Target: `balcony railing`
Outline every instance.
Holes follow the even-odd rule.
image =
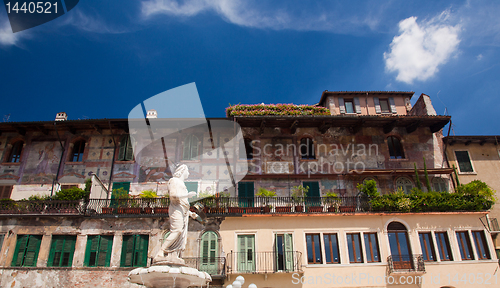
[[[228,254],[227,265],[227,274],[240,274],[263,273],[286,273],[301,272],[301,257],[302,253],[298,251],[291,251],[280,253],[274,251],[270,252],[231,252]]]
[[[70,201],[48,200],[34,200],[36,201],[24,200],[16,201],[9,199],[0,200],[0,214],[6,214],[10,215],[15,214],[56,214],[75,215],[79,215],[84,214],[86,209],[86,205],[83,200],[77,201]]]
[[[296,213],[349,213],[370,211],[370,206],[367,197],[339,197],[335,198],[319,197],[294,198],[290,197],[254,197],[250,198],[232,197],[211,197],[194,201],[204,203],[205,214],[220,215],[261,214],[273,213],[277,214]],[[16,201],[8,199],[0,201],[0,214],[67,214],[91,216],[124,215],[158,216],[163,217],[168,215],[169,198],[156,198],[152,199],[93,199],[74,201],[57,201],[53,200],[35,201],[22,200]]]
[[[206,272],[212,276],[225,276],[226,264],[226,257],[184,257],[185,263],[188,267],[197,269],[200,271]]]
[[[425,272],[425,266],[422,254],[415,254],[413,255],[394,255],[388,256],[387,260],[388,264],[388,273],[390,274],[394,272],[418,272],[422,273]]]

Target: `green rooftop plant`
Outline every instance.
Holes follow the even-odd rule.
[[[77,187],[72,187],[67,189],[63,189],[55,193],[55,195],[51,198],[54,200],[64,200],[68,201],[75,200],[88,199],[90,194],[90,191],[86,191]]]
[[[143,190],[145,191],[141,191],[141,193],[139,195],[140,198],[143,199],[153,199],[158,197],[157,193],[155,191],[151,190]]]
[[[366,195],[370,197],[377,197],[380,195],[377,189],[376,181],[374,180],[366,180],[362,183],[359,183],[357,186],[358,190]]]
[[[326,116],[331,114],[327,108],[323,107],[308,105],[280,104],[267,104],[245,105],[237,104],[226,108],[226,113],[227,117],[234,116],[262,116],[266,115],[283,116],[305,116],[303,115]]]

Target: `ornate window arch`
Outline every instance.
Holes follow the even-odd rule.
[[[405,194],[409,194],[414,187],[413,183],[409,178],[405,177],[400,177],[396,179],[396,187],[397,189],[401,188],[404,192]]]

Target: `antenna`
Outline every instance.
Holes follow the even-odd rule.
[[[8,115],[4,115],[3,122],[8,122],[10,118],[10,115],[12,114],[6,114]]]

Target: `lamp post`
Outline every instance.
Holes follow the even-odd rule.
[[[245,282],[245,281],[244,277],[240,275],[241,276],[236,277],[235,281],[231,284],[227,285],[226,288],[240,288],[244,287],[242,286]],[[249,284],[248,288],[256,288],[258,287],[254,284],[253,283]]]

